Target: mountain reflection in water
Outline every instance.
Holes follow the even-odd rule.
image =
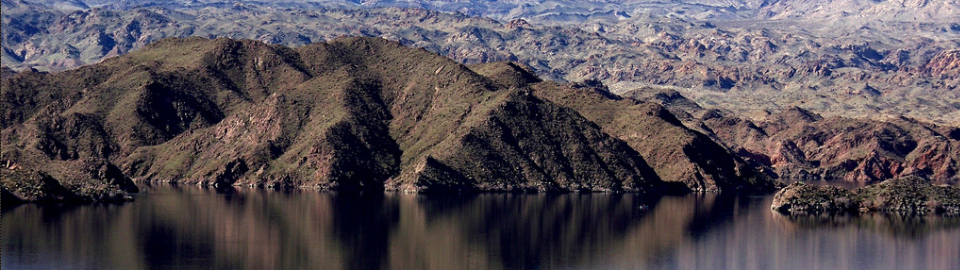
[[[2,209],[2,269],[461,269],[552,269],[556,268],[593,269],[960,269],[960,223],[957,218],[911,218],[879,216],[824,218],[798,218],[782,216],[769,210],[770,196],[725,196],[716,194],[656,197],[633,194],[446,194],[336,193],[297,190],[284,192],[256,189],[217,190],[191,187],[163,186],[147,188],[133,203],[73,206],[25,205]]]

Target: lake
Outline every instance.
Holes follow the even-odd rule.
[[[15,269],[900,269],[960,269],[960,219],[873,215],[858,217],[789,218],[768,209],[773,196],[699,194],[661,197],[637,194],[576,193],[564,194],[407,194],[386,192],[338,193],[307,190],[281,191],[243,188],[219,190],[189,186],[145,186],[134,202],[119,204],[93,204],[76,206],[30,205],[3,208],[0,265],[4,270]]]

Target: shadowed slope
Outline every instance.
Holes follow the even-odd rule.
[[[767,176],[703,134],[686,128],[675,116],[659,105],[628,100],[614,100],[606,89],[588,86],[567,86],[549,82],[534,85],[535,93],[553,101],[576,110],[602,127],[603,131],[623,140],[636,149],[664,181],[679,183],[694,190],[772,189],[775,185]]]

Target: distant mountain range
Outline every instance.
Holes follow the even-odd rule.
[[[68,69],[135,50],[161,38],[195,36],[257,39],[272,44],[298,46],[342,36],[376,36],[436,52],[467,64],[514,60],[531,67],[542,78],[565,81],[601,80],[619,94],[642,86],[676,90],[706,107],[729,110],[755,119],[796,106],[829,116],[885,118],[904,116],[960,127],[960,23],[956,1],[919,2],[871,1],[712,1],[655,3],[650,1],[477,1],[473,2],[429,1],[314,2],[308,1],[248,2],[202,1],[180,2],[158,1],[47,1],[43,4],[18,0],[3,0],[3,65],[19,70],[28,67],[54,71]],[[412,6],[458,13],[451,14],[420,9],[388,8],[384,6]],[[454,7],[486,7],[483,14]]]
[[[132,9],[146,7],[180,8],[185,7],[220,7],[239,3],[246,4],[304,8],[325,7],[345,8],[350,7],[393,7],[416,8],[446,12],[457,12],[470,16],[488,17],[502,20],[525,19],[544,19],[545,23],[562,23],[580,22],[595,18],[629,18],[641,13],[666,12],[698,19],[821,19],[847,17],[883,19],[893,21],[938,22],[955,23],[960,1],[952,0],[939,1],[919,0],[873,0],[869,1],[845,0],[678,0],[671,1],[653,0],[592,0],[582,1],[560,0],[519,0],[509,1],[487,0],[446,0],[425,1],[421,0],[284,0],[262,1],[211,0],[172,1],[156,0],[109,1],[105,0],[35,0],[33,1],[67,11],[93,8]]]

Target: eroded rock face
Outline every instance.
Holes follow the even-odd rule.
[[[441,56],[378,38],[345,38],[293,49],[252,40],[176,38],[159,41],[143,50],[63,73],[20,72],[3,80],[3,161],[50,174],[60,182],[103,182],[127,188],[130,180],[213,185],[231,185],[349,189],[541,191],[612,191],[772,189],[776,184],[703,135],[683,127],[669,111],[652,104],[623,103],[610,92],[590,94],[590,103],[577,103],[567,98],[595,86],[567,86],[541,81],[526,68],[512,62],[477,67],[477,72]],[[619,110],[623,121],[608,122],[598,111],[587,111],[590,104]]]
[[[805,184],[800,182],[789,185],[778,192],[775,196],[771,206],[772,210],[786,214],[797,215],[842,214],[854,214],[862,212],[886,212],[904,214],[933,214],[956,215],[960,214],[960,188],[945,186],[932,185],[929,181],[919,177],[907,177],[899,179],[886,180],[880,183],[856,189],[852,191],[842,188],[830,186],[817,186]]]
[[[936,184],[956,185],[960,183],[960,129],[950,126],[933,124],[903,117],[880,120],[872,119],[836,117],[825,117],[802,108],[792,107],[776,113],[749,117],[736,115],[727,111],[712,109],[704,109],[675,92],[650,89],[641,89],[624,94],[628,98],[662,104],[682,121],[685,126],[698,130],[736,153],[743,158],[769,167],[769,171],[783,179],[840,181],[868,184],[892,178],[920,175],[931,180]]]
[[[960,79],[960,49],[944,50],[937,54],[926,63],[920,70],[932,76],[947,80],[955,80]]]
[[[777,170],[781,177],[788,178],[836,180],[863,183],[873,183],[886,179],[918,174],[929,178],[938,184],[960,184],[960,177],[957,173],[960,166],[960,141],[950,137],[953,128],[934,125],[904,118],[897,118],[884,121],[835,117],[830,118],[810,117],[810,112],[800,109],[791,109],[760,122],[756,129],[764,134],[759,140],[749,141],[730,136],[723,140],[734,147],[757,156],[763,156],[769,159],[767,164]],[[705,121],[721,137],[738,127],[724,126],[717,119]]]

